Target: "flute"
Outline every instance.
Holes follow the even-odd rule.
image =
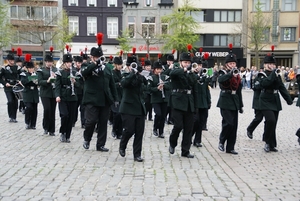
[[[163,80],[161,79],[161,75],[159,72],[158,76],[159,74],[159,84],[164,84]],[[164,88],[161,89],[162,95],[163,100],[165,98],[164,89]]]

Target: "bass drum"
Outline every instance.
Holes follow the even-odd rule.
[[[22,86],[22,85],[18,83],[12,87],[12,90],[15,95],[17,99],[23,101],[23,94],[24,86]]]

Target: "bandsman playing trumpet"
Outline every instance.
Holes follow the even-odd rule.
[[[107,152],[110,150],[105,147],[107,136],[107,125],[110,111],[110,107],[113,103],[117,107],[119,103],[116,88],[111,69],[106,66],[101,45],[102,45],[103,33],[98,33],[96,37],[97,39],[98,47],[93,47],[90,52],[91,58],[91,63],[87,67],[83,68],[81,73],[84,78],[83,104],[85,105],[85,129],[83,135],[84,139],[83,146],[85,149],[89,149],[93,134],[96,124],[98,124],[97,133],[96,151]]]
[[[75,73],[72,68],[72,62],[73,60],[71,55],[69,52],[69,46],[66,44],[67,54],[63,55],[63,63],[60,70],[56,72],[55,90],[56,102],[58,102],[59,111],[61,120],[61,125],[59,131],[61,133],[60,137],[60,141],[70,143],[70,137],[72,130],[72,125],[74,120],[76,107],[78,99],[76,93],[76,89],[79,85],[75,78]]]
[[[27,72],[23,72],[20,74],[21,78],[21,82],[24,87],[23,94],[23,99],[25,106],[25,119],[26,129],[36,129],[36,123],[38,110],[39,96],[38,85],[37,74],[36,76],[34,65],[32,61],[31,63],[31,55],[26,53],[25,58],[25,66],[27,70]]]
[[[239,73],[239,71],[236,66],[237,61],[235,56],[232,51],[232,44],[229,44],[229,48],[230,50],[228,54],[225,59],[225,69],[219,72],[220,75],[218,80],[220,88],[221,89],[219,99],[217,105],[220,109],[221,114],[222,118],[222,128],[219,139],[219,143],[218,148],[219,150],[227,153],[236,155],[237,153],[234,148],[236,141],[237,136],[238,118],[238,112],[243,113],[243,105],[241,89],[242,89],[241,79]],[[227,141],[226,147],[225,149],[224,145]]]
[[[55,72],[57,71],[57,68],[53,66],[53,58],[52,54],[53,50],[53,47],[50,47],[50,53],[46,55],[44,61],[46,66],[37,70],[38,80],[38,81],[40,88],[40,96],[43,107],[43,119],[42,124],[44,131],[45,136],[49,133],[50,136],[55,136],[55,122],[56,104],[57,106],[55,95],[55,82],[56,76]]]
[[[209,88],[210,79],[207,73],[208,64],[207,60],[210,54],[206,53],[203,55],[203,59],[200,57],[193,57],[196,58],[195,64],[196,63],[197,64],[197,68],[193,71],[197,76],[197,96],[196,111],[194,120],[193,135],[195,134],[194,140],[193,141],[193,145],[197,147],[202,147],[202,133],[203,127],[207,121],[208,115],[208,110],[210,109],[211,105],[211,96]]]
[[[164,131],[165,119],[167,110],[167,106],[168,104],[170,87],[167,83],[167,79],[169,76],[161,74],[162,72],[162,65],[161,61],[155,61],[153,64],[153,74],[148,80],[148,88],[151,94],[151,103],[153,107],[155,115],[154,120],[153,129],[153,133],[154,135],[159,137],[160,138],[164,138]]]
[[[261,91],[259,98],[259,108],[262,112],[265,119],[264,133],[263,137],[263,141],[265,141],[264,152],[277,152],[278,150],[276,149],[277,145],[276,136],[276,128],[279,112],[282,108],[279,93],[280,93],[287,103],[290,106],[293,102],[289,94],[282,81],[280,74],[280,69],[276,69],[276,61],[273,52],[274,50],[274,46],[271,46],[272,54],[265,55],[264,62],[264,67],[265,71],[258,74],[258,83],[254,83],[260,85]]]

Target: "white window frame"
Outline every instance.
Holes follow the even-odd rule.
[[[117,7],[117,0],[107,0],[107,6],[109,7]],[[113,6],[113,5],[114,5],[115,6]]]
[[[271,5],[270,7],[271,3],[270,0],[259,0],[260,2],[261,4],[261,10],[264,11],[270,11],[271,9]],[[258,0],[254,0],[253,1],[253,11],[257,11],[256,8],[255,8],[258,1]]]
[[[204,11],[191,11],[191,15],[196,22],[204,22]]]
[[[281,30],[281,41],[284,42],[295,42],[296,40],[296,29],[297,31],[296,27],[282,27]]]
[[[87,34],[88,36],[92,36],[96,35],[97,31],[97,17],[87,17]]]
[[[74,34],[78,36],[79,34],[79,17],[77,16],[69,16],[69,33],[76,33]]]
[[[97,5],[96,6],[97,2],[96,0],[87,0],[87,6],[90,7],[96,7]]]
[[[68,0],[68,5],[71,6],[78,6],[78,0]]]
[[[285,11],[296,11],[297,7],[297,0],[282,0],[282,9],[280,10]],[[289,6],[290,8],[287,7]]]
[[[118,17],[107,17],[107,34],[108,38],[117,38],[118,36]]]
[[[153,38],[155,37],[156,29],[156,22],[155,24],[156,19],[155,17],[145,16],[143,16],[142,19],[142,37],[148,37]]]
[[[135,38],[136,34],[136,17],[134,16],[128,16],[127,20],[128,20],[127,24],[128,22],[129,37],[131,38]],[[130,27],[133,27],[133,31],[131,33],[130,31]],[[132,18],[133,19],[132,21],[128,18]],[[131,34],[133,35],[130,35]]]

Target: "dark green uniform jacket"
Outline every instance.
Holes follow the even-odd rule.
[[[172,89],[170,98],[170,102],[169,104],[172,108],[183,111],[189,111],[194,112],[196,107],[197,99],[197,78],[194,73],[190,72],[184,72],[184,69],[180,67],[175,67],[171,70],[170,75]]]
[[[170,95],[170,86],[167,82],[167,79],[169,76],[161,74],[161,82],[164,82],[163,92],[157,88],[160,82],[159,79],[159,75],[152,75],[152,76],[148,78],[148,88],[151,94],[151,103],[159,103],[168,102]]]
[[[282,81],[281,77],[276,75],[275,71],[270,72],[266,71],[265,70],[265,74],[261,73],[258,75],[260,84],[262,89],[261,92],[259,99],[259,106],[260,110],[267,110],[278,111],[282,110],[282,107],[278,91],[286,101],[288,104],[292,104],[292,100],[287,90],[282,82]]]
[[[72,87],[70,79],[70,70],[60,70],[56,72],[55,91],[55,97],[61,97],[59,98],[63,101],[77,101],[77,93],[76,91],[79,86],[79,84],[77,81],[75,82],[73,87]],[[75,73],[77,72],[73,72],[73,76]],[[74,92],[74,95],[72,95],[72,92]]]
[[[121,71],[115,69],[113,70],[112,71],[113,77],[115,84],[119,100],[118,101],[120,102],[122,98],[122,92],[123,94],[122,89],[121,82],[122,78]]]
[[[211,96],[209,88],[210,78],[205,75],[200,74],[200,76],[197,76],[197,99],[196,108],[210,108],[211,104]]]
[[[220,88],[221,89],[219,99],[217,105],[218,108],[229,110],[238,110],[242,109],[243,105],[241,89],[242,89],[242,85],[239,77],[234,77],[230,71],[227,72],[223,70],[219,71],[219,76],[218,80]]]
[[[50,68],[44,67],[37,70],[38,79],[38,83],[40,87],[40,97],[53,98],[55,98],[55,79],[54,79],[48,83],[47,82],[48,78],[50,77]],[[52,67],[52,71],[51,73],[53,73],[57,72],[57,68],[56,67]]]
[[[123,78],[121,82],[121,84],[123,88],[123,95],[120,106],[119,112],[123,114],[134,115],[146,115],[146,111],[144,99],[143,94],[143,92],[147,84],[147,82],[144,76],[131,72],[129,73],[125,73],[123,74]]]
[[[31,81],[30,76],[33,75],[27,72],[22,72],[20,75],[21,79],[21,83],[22,83],[24,87],[23,94],[23,102],[32,103],[38,103],[39,101],[39,96],[38,85],[38,80],[32,80]],[[34,73],[33,76],[35,76]]]
[[[253,82],[254,82],[253,87],[254,88],[252,88],[254,92],[253,96],[252,107],[253,109],[260,110],[259,105],[259,99],[262,87],[261,89],[261,85],[260,85],[258,76],[256,76]]]
[[[0,81],[1,83],[4,87],[4,91],[12,91],[12,87],[6,87],[6,83],[9,83],[11,85],[15,85],[19,79],[19,76],[21,72],[21,67],[17,66],[18,65],[11,66],[7,65],[7,66],[2,67],[0,71]]]
[[[114,80],[112,75],[112,71],[109,67],[105,67],[101,70],[96,64],[92,63],[87,66],[87,67],[83,68],[81,73],[85,80],[84,85],[83,104],[90,104],[94,106],[100,106],[98,107],[108,106],[112,105],[114,102],[118,101],[118,98]]]

